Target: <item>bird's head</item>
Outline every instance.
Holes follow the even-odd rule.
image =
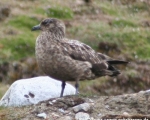
[[[44,19],[40,24],[33,27],[32,30],[33,31],[38,30],[47,31],[55,33],[62,32],[64,35],[65,33],[65,24],[61,21],[55,18],[46,18],[48,19]]]

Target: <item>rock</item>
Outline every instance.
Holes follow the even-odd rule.
[[[62,113],[65,113],[64,109],[60,108],[61,109],[57,109]]]
[[[74,119],[69,116],[65,116],[63,117],[62,117],[56,120],[72,120]]]
[[[123,115],[129,115],[127,116],[131,115],[127,112],[123,112]]]
[[[51,114],[54,119],[58,119],[59,117],[59,115],[55,113],[51,113]]]
[[[46,119],[47,117],[46,113],[41,113],[36,116],[42,118]]]
[[[37,77],[26,79],[22,79],[17,81],[13,83],[2,98],[0,102],[0,105],[3,106],[22,106],[27,105],[36,104],[41,101],[47,100],[51,98],[59,97],[60,96],[61,88],[61,82],[47,76],[40,76],[42,77]],[[66,84],[66,87],[64,91],[64,95],[74,95],[75,93],[75,88],[69,84]]]
[[[47,120],[74,120],[88,120],[109,119],[128,119],[126,118],[134,119],[149,120],[150,118],[150,108],[149,110],[150,102],[150,98],[147,99],[145,96],[146,90],[142,92],[131,94],[127,94],[116,96],[99,96],[90,98],[92,102],[93,101],[94,101],[94,105],[90,111],[91,112],[82,112],[74,113],[73,110],[72,105],[82,104],[81,101],[81,96],[64,96],[66,97],[48,99],[48,100],[40,102],[38,104],[30,106],[20,107],[11,107],[7,108],[8,113],[7,111],[4,115],[8,117],[8,116],[12,117],[13,116],[17,119],[19,115],[21,118],[21,120],[26,120],[30,118],[34,120],[35,119],[36,120],[37,118],[37,114],[45,112],[47,115]],[[89,102],[89,98],[85,97],[87,98],[82,98],[82,102],[87,103]],[[105,109],[108,107],[104,107],[108,105],[110,109]],[[6,118],[4,119],[10,120],[13,118],[8,119]],[[48,103],[51,101],[52,105]],[[81,102],[76,102],[79,101]],[[74,104],[69,104],[72,103]],[[1,120],[1,115],[0,118]]]
[[[111,115],[107,114],[107,115],[102,117],[102,120],[109,120],[113,119],[114,120],[119,120],[117,119],[122,120],[149,120],[150,118],[150,116],[146,115]]]
[[[89,114],[82,112],[78,112],[75,116],[75,120],[89,120],[90,118]]]
[[[109,105],[105,105],[105,108],[108,109],[109,109]]]
[[[69,108],[71,108],[72,111],[72,107],[76,106],[77,105],[81,104],[85,102],[85,99],[82,98],[78,96],[74,95],[75,96],[67,96],[59,98],[50,99],[47,101],[47,105],[52,105],[54,108],[54,106],[57,107],[59,112],[62,113],[63,113],[63,110],[65,114],[67,111],[65,111]]]
[[[91,109],[91,105],[88,103],[85,103],[78,105],[74,107],[73,106],[73,111],[76,112],[82,111],[86,112],[90,110]]]

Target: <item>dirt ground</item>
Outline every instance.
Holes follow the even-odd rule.
[[[128,94],[116,96],[96,96],[92,97],[74,96],[68,96],[60,98],[56,98],[45,101],[42,102],[36,105],[27,106],[23,107],[7,108],[8,113],[4,113],[0,115],[1,119],[4,120],[41,120],[44,119],[36,116],[41,113],[45,113],[46,115],[46,120],[64,120],[62,119],[74,120],[77,113],[81,112],[89,114],[91,120],[92,119],[119,119],[128,118],[145,119],[150,119],[150,99],[149,97],[150,93],[148,92],[141,91],[141,92],[133,94]],[[84,103],[88,103],[91,107],[86,111],[82,110],[82,109],[77,112],[74,112],[73,107]]]

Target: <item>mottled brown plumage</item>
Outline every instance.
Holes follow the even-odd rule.
[[[52,77],[61,81],[62,81],[62,87],[61,96],[63,96],[63,92],[65,87],[65,81],[76,81],[75,88],[76,86],[76,93],[78,93],[78,86],[79,86],[78,82],[79,80],[92,79],[99,77],[108,75],[109,76],[115,76],[119,74],[120,74],[119,70],[112,66],[112,64],[119,64],[128,63],[124,61],[114,60],[107,56],[103,54],[95,52],[92,48],[85,44],[76,40],[70,40],[66,38],[65,37],[65,26],[63,22],[57,19],[52,18],[48,18],[44,20],[40,23],[41,24],[32,28],[32,30],[36,30],[40,29],[42,31],[40,35],[38,37],[36,41],[36,56],[39,67],[48,75]]]

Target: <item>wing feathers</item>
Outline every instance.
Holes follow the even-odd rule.
[[[65,43],[61,43],[63,44],[62,47],[65,47],[63,49],[67,48],[68,52],[65,54],[71,57],[72,59],[82,61],[86,61],[92,64],[92,68],[91,69],[93,73],[97,76],[105,76],[103,75],[115,76],[121,73],[120,72],[120,71],[115,68],[115,67],[111,65],[114,64],[124,64],[129,63],[125,61],[115,60],[106,55],[103,55],[105,54],[95,52],[91,47],[85,44],[75,40],[72,40],[68,41]]]

